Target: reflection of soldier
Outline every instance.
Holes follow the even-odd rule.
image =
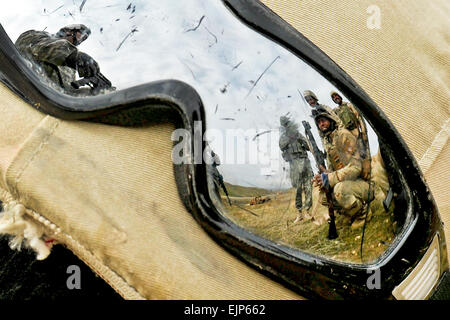
[[[221,188],[224,192],[227,198],[229,204],[231,207],[231,201],[223,179],[223,177],[218,170],[217,167],[221,164],[219,156],[213,151],[212,150],[210,154],[211,156],[211,163],[208,167],[209,174],[212,176],[214,184],[214,189],[216,193],[216,194],[220,199],[220,190]]]
[[[81,24],[76,24],[67,26],[61,29],[54,35],[44,31],[29,30],[21,34],[16,41],[15,45],[19,51],[24,57],[40,66],[48,77],[58,86],[66,89],[70,89],[70,83],[76,80],[76,70],[80,77],[91,77],[99,73],[99,67],[97,62],[85,53],[78,51],[77,46],[87,39],[91,32],[89,28]]]
[[[318,103],[318,99],[316,95],[311,91],[310,90],[306,90],[303,95],[308,104],[311,106],[312,110],[312,116],[314,117],[319,114],[325,112],[329,114],[340,127],[342,125],[339,118],[333,110],[333,109],[326,105],[320,104]],[[322,141],[322,143],[324,138],[323,133],[319,131],[319,136],[321,137]]]
[[[363,160],[363,177],[368,180],[370,172],[370,152],[367,131],[367,129],[364,121],[360,114],[350,102],[343,102],[342,98],[336,91],[332,91],[330,95],[333,100],[338,106],[333,110],[339,117],[341,121],[343,126],[353,134],[357,139],[359,149],[361,156]]]
[[[282,131],[279,142],[279,146],[282,152],[283,159],[290,163],[290,179],[293,187],[297,188],[296,197],[296,207],[299,211],[296,219],[294,223],[298,222],[308,215],[308,211],[311,207],[312,203],[312,181],[313,174],[307,152],[310,150],[306,139],[300,133],[296,124],[291,121],[288,117],[282,116],[280,119],[280,123],[282,127]],[[302,203],[302,192],[305,192],[305,204]]]
[[[212,159],[211,166],[211,170],[215,185],[215,188],[217,192],[218,194],[223,182],[223,178],[219,171],[218,171],[217,167],[220,166],[220,159],[217,154],[214,153],[214,151],[211,151],[211,161]]]
[[[314,182],[321,187],[332,189],[333,197],[341,213],[348,217],[352,223],[355,221],[354,226],[358,226],[365,219],[365,205],[369,200],[369,190],[372,189],[370,198],[373,199],[373,188],[370,187],[368,182],[361,178],[362,170],[362,162],[357,144],[357,140],[351,132],[344,128],[339,128],[331,116],[327,112],[323,112],[315,116],[316,125],[324,136],[324,147],[327,154],[327,159],[329,171],[325,173],[315,175]]]

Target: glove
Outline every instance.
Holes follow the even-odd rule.
[[[329,182],[328,175],[327,173],[321,173],[322,181],[322,188],[325,188],[323,189],[329,190],[330,188]]]
[[[94,76],[99,73],[100,69],[97,62],[91,57],[87,54],[82,52],[78,52],[77,58],[77,62],[76,64],[79,76],[85,78]]]
[[[84,78],[93,76],[99,73],[100,69],[97,62],[91,57],[87,53],[76,51],[69,55],[66,60],[65,63],[67,66],[77,70],[80,77]]]

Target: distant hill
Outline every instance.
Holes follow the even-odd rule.
[[[273,193],[273,191],[261,188],[253,187],[249,187],[237,185],[235,185],[225,182],[226,187],[230,197],[251,197],[267,195]],[[222,189],[221,192],[222,194]]]

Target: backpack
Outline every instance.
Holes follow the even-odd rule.
[[[345,128],[351,131],[352,130],[358,127],[357,126],[358,121],[356,116],[353,111],[352,111],[348,105],[343,105],[336,109],[336,113],[339,117],[343,124]]]

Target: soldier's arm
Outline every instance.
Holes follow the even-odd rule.
[[[299,132],[298,140],[304,148],[308,151],[312,150],[311,149],[309,143],[309,141],[300,133]]]
[[[280,150],[285,150],[288,146],[289,142],[289,138],[285,135],[284,134],[280,137],[279,144]]]
[[[361,174],[362,167],[362,163],[357,146],[357,140],[351,133],[346,130],[341,130],[344,131],[338,138],[336,145],[337,148],[341,150],[340,154],[344,159],[340,159],[345,161],[348,164],[339,169],[328,174],[329,183],[331,187],[342,181],[351,180],[355,180],[359,178]]]
[[[358,121],[357,125],[358,125],[360,131],[363,135],[367,136],[367,129],[364,120],[360,114],[353,105],[349,102],[348,101],[348,106],[353,113],[355,114],[356,118]]]
[[[48,38],[40,41],[40,42],[33,46],[32,51],[33,56],[36,60],[50,63],[56,65],[61,66],[66,64],[66,60],[69,56],[75,52],[77,52],[77,48],[68,41],[63,39],[58,39]]]

